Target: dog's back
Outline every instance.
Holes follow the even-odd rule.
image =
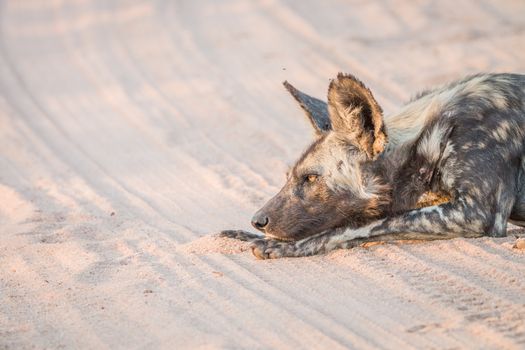
[[[462,117],[474,112],[486,111],[494,109],[501,114],[514,110],[520,110],[524,115],[525,107],[525,75],[503,73],[499,74],[481,74],[473,75],[446,85],[424,91],[418,94],[397,113],[385,116],[385,123],[389,137],[389,145],[394,146],[414,140],[431,122],[437,118],[460,115],[460,112],[467,112]]]

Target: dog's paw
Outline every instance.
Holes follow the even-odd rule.
[[[258,239],[253,241],[251,247],[253,255],[258,259],[275,259],[285,257],[289,257],[293,256],[294,248],[294,242],[289,242],[274,240],[262,239]]]
[[[243,241],[250,242],[259,239],[261,239],[261,236],[256,234],[252,233],[242,230],[223,230],[225,231],[221,231],[218,235],[219,237],[223,237],[235,239]]]

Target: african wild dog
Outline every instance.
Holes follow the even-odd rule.
[[[382,111],[369,89],[352,75],[339,74],[329,85],[327,104],[299,91],[285,81],[286,87],[303,108],[316,131],[317,137],[289,172],[286,183],[279,193],[254,215],[251,223],[265,234],[266,238],[242,231],[223,231],[223,235],[253,241],[252,250],[257,258],[270,258],[306,256],[341,248],[353,247],[366,241],[388,241],[402,239],[444,239],[456,237],[505,236],[508,220],[525,225],[525,160],[524,155],[525,121],[525,75],[509,74],[485,74],[475,75],[438,88],[421,93],[396,114],[383,118]],[[416,202],[427,191],[444,194],[450,199],[443,203],[416,209]]]

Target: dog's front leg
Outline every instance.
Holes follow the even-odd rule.
[[[303,257],[327,252],[330,250],[328,241],[338,236],[341,233],[338,229],[333,231],[327,231],[312,237],[297,241],[283,241],[272,239],[257,239],[252,241],[252,253],[259,259],[273,259],[285,257]],[[359,245],[364,242],[357,240],[346,241],[346,248],[354,247]]]
[[[379,241],[399,239],[420,239],[424,240],[447,239],[458,237],[478,237],[489,233],[493,230],[506,230],[506,223],[501,220],[505,216],[497,213],[491,214],[484,211],[478,206],[472,205],[472,201],[458,200],[454,203],[445,203],[440,205],[409,211],[401,215],[376,221],[366,226],[355,229],[338,229],[324,233],[295,242],[284,242],[269,240],[257,240],[253,241],[252,251],[255,256],[260,259],[287,257],[299,257],[325,253],[338,248],[351,248],[360,244],[364,241]]]
[[[235,239],[246,242],[251,242],[262,239],[264,238],[261,235],[242,230],[223,230],[225,231],[221,231],[218,235],[219,237],[223,237]]]

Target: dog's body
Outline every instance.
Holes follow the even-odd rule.
[[[445,86],[424,92],[405,106],[400,112],[383,119],[381,109],[368,89],[353,76],[340,74],[330,85],[327,104],[302,93],[285,82],[286,87],[301,104],[317,132],[318,137],[293,168],[283,189],[254,216],[253,225],[266,234],[267,239],[257,239],[254,235],[237,231],[225,231],[224,235],[253,240],[253,253],[260,258],[272,258],[288,256],[305,256],[340,248],[348,248],[366,241],[384,241],[404,239],[444,239],[456,237],[505,236],[508,219],[518,224],[525,221],[525,75],[509,74],[489,74],[472,76]],[[441,194],[448,199],[444,203],[416,209],[418,200],[429,191]]]

